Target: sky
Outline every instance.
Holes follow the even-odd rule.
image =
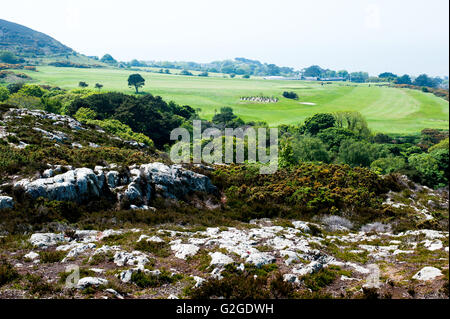
[[[314,64],[335,70],[366,71],[373,75],[387,71],[399,74],[418,75],[424,73],[435,76],[449,75],[449,0],[443,0],[221,0],[58,0],[16,0],[1,2],[0,7],[0,18],[21,24],[51,36],[80,53],[99,56],[109,53],[118,60],[127,61],[132,59],[207,62],[238,57],[243,57],[300,69]]]

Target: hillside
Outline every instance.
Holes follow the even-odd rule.
[[[5,257],[0,261],[1,281],[0,298],[109,298],[126,299],[149,298],[213,298],[226,287],[225,298],[275,298],[370,298],[447,298],[448,294],[448,230],[448,191],[426,188],[400,176],[381,177],[366,169],[335,165],[304,164],[266,176],[257,176],[249,166],[209,166],[185,167],[160,163],[163,159],[150,148],[107,134],[98,127],[84,124],[68,116],[1,105],[0,112],[0,254]],[[367,276],[375,263],[383,279],[376,291],[364,289]],[[68,265],[76,265],[82,277],[74,286],[67,285]],[[235,290],[236,282],[245,288]]]
[[[26,57],[34,57],[46,55],[53,55],[57,54],[61,55],[65,55],[74,53],[74,50],[64,45],[46,34],[36,31],[22,25],[0,19],[0,50],[7,50],[13,52],[18,55]]]

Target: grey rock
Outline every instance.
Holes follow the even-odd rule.
[[[14,206],[14,201],[12,197],[6,196],[0,196],[0,209],[12,209]]]
[[[99,182],[97,177],[91,169],[85,168],[80,168],[49,178],[38,179],[34,181],[22,180],[16,183],[14,187],[22,187],[25,191],[28,194],[35,198],[43,197],[51,200],[68,201],[79,201],[93,197],[98,197],[100,194]]]
[[[105,279],[100,278],[96,277],[86,277],[81,279],[80,279],[77,284],[77,289],[84,289],[90,287],[94,287],[103,286],[108,284],[108,281]]]

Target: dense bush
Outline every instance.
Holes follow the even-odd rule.
[[[413,168],[419,173],[420,177],[420,182],[425,185],[433,187],[443,187],[448,186],[449,172],[448,168],[449,162],[449,149],[436,149],[429,153],[415,154],[411,155],[408,159],[409,165]]]
[[[374,160],[385,157],[388,157],[389,152],[383,145],[375,144],[365,141],[345,140],[341,145],[338,157],[340,162],[356,167],[356,166],[369,167]]]
[[[260,175],[258,169],[248,165],[244,166],[233,165],[219,168],[212,175],[213,183],[225,191],[228,198],[227,205],[239,210],[240,214],[250,219],[260,217],[283,217],[290,216],[293,211],[306,213],[311,212],[317,213],[323,211],[337,212],[343,209],[357,210],[362,209],[379,208],[382,200],[380,195],[395,187],[389,180],[384,180],[368,169],[337,165],[319,165],[304,163],[292,168],[280,169],[274,174],[268,175]]]
[[[6,284],[11,282],[16,279],[20,277],[18,273],[13,266],[6,261],[7,260],[2,259],[1,261],[0,259],[0,287]]]
[[[330,156],[326,148],[321,139],[312,137],[305,136],[297,139],[293,142],[293,150],[294,158],[296,163],[303,162],[321,162],[328,163],[330,160]]]
[[[406,166],[406,162],[404,158],[402,157],[396,156],[398,157],[394,157],[380,158],[378,159],[373,161],[370,166],[372,170],[382,174],[388,174],[401,171]]]
[[[40,98],[45,94],[45,90],[43,90],[40,86],[36,85],[32,85],[26,84],[17,92],[22,95],[31,96],[35,97]]]
[[[4,87],[0,86],[0,102],[6,101],[9,97],[10,93],[8,89]]]
[[[298,99],[298,95],[294,92],[290,91],[292,92],[289,92],[285,91],[284,93],[283,91],[283,97],[290,99]]]
[[[303,128],[304,128],[304,132],[308,134],[315,135],[323,130],[334,126],[336,121],[333,115],[328,113],[319,113],[310,117],[305,120]]]

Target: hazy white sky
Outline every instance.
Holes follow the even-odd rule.
[[[79,52],[89,55],[102,55],[109,52],[118,60],[177,60],[203,62],[236,57],[245,57],[279,65],[300,68],[315,64],[332,69],[363,70],[375,75],[384,71],[414,74],[449,75],[449,0],[221,0],[124,0],[24,0],[6,1],[2,0],[0,6],[0,18],[25,25],[33,29],[46,33]]]

